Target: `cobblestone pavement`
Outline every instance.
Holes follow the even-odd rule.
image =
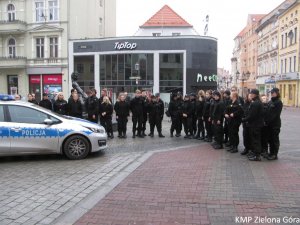
[[[114,139],[109,141],[109,149],[103,152],[91,155],[87,159],[79,161],[66,160],[63,156],[43,156],[9,157],[0,158],[0,225],[13,224],[51,224],[73,211],[75,207],[89,198],[93,198],[95,192],[99,193],[106,188],[108,184],[120,174],[126,170],[129,175],[128,167],[137,162],[142,162],[145,155],[153,151],[162,150],[170,150],[180,147],[199,145],[198,151],[201,147],[201,153],[194,149],[187,149],[189,155],[200,161],[195,162],[194,169],[201,170],[201,161],[213,160],[210,156],[202,157],[203,152],[207,151],[221,161],[220,165],[210,164],[210,170],[215,170],[214,174],[208,173],[206,179],[211,179],[216,185],[212,190],[216,196],[229,192],[225,188],[223,183],[219,183],[219,178],[225,176],[222,169],[229,170],[226,174],[226,179],[232,177],[233,184],[244,183],[245,179],[259,174],[257,164],[249,164],[241,156],[235,155],[237,159],[230,163],[231,158],[221,152],[212,153],[206,149],[210,146],[195,140],[186,140],[182,138],[169,138],[169,131],[170,123],[164,120],[163,131],[167,138],[151,137],[131,139],[131,128],[128,129],[128,139]],[[299,174],[295,161],[299,164],[300,153],[298,145],[298,135],[297,131],[300,125],[300,110],[291,108],[283,111],[283,126],[281,136],[282,141],[279,161],[265,165],[276,165],[264,171],[264,176],[274,176],[274,184],[268,183],[270,185],[278,185],[281,189],[288,188],[281,180],[288,181],[283,179],[290,170],[291,165],[295,166],[292,174],[296,179]],[[245,171],[248,167],[252,169],[244,179],[240,172],[239,175],[231,171]],[[278,196],[283,199],[291,199],[292,193],[288,192],[289,198],[285,196]],[[290,184],[296,185],[293,178],[288,175]],[[181,161],[187,167],[187,163],[176,159],[179,169]],[[243,193],[238,191],[232,189],[232,193]],[[295,209],[286,207],[286,211]],[[195,173],[200,176],[195,182],[201,178],[201,174]],[[152,157],[145,165],[153,160]],[[162,180],[166,176],[159,176]],[[253,193],[253,189],[251,188],[249,193]],[[173,163],[170,168],[176,167]],[[258,177],[255,181],[263,179]],[[222,188],[217,188],[219,184]],[[263,186],[267,190],[268,186]],[[277,179],[276,172],[279,174]],[[266,197],[271,196],[267,193]],[[118,181],[123,180],[125,176]]]

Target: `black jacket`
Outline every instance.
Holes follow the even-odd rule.
[[[110,104],[106,103],[102,103],[100,106],[100,108],[99,113],[101,118],[106,119],[112,119],[113,110],[113,106]],[[106,113],[104,116],[101,114],[105,112]]]
[[[281,118],[280,118],[283,106],[283,104],[281,100],[277,97],[272,97],[268,104],[268,110],[266,120],[267,125],[271,126],[272,127],[280,128],[281,126]]]
[[[203,111],[205,102],[204,101],[200,101],[200,100],[196,102],[196,111],[195,109],[196,116],[199,120],[200,119],[203,117]]]
[[[184,101],[183,103],[182,110],[182,114],[186,114],[187,115],[187,118],[192,118],[193,116],[193,112],[194,114],[193,109],[193,103],[190,101]],[[182,117],[185,118],[186,118],[186,117]]]
[[[135,116],[142,116],[144,111],[144,99],[141,97],[135,97],[131,100],[130,105],[130,109],[134,117]]]
[[[56,112],[63,115],[67,115],[67,101],[63,100],[58,100],[58,99],[54,102],[53,107],[54,112]]]
[[[47,109],[52,110],[52,104],[50,100],[48,99],[44,100],[42,100],[39,102],[39,106],[40,106]]]
[[[220,100],[215,100],[212,108],[212,112],[211,116],[212,122],[213,120],[216,124],[217,121],[220,121],[221,125],[223,123],[225,107],[224,102]]]
[[[28,100],[28,102],[38,105],[38,102],[35,100],[30,100],[32,101]]]
[[[128,117],[129,115],[130,108],[130,104],[126,101],[117,101],[114,107],[115,113],[116,111],[116,116],[121,117]]]
[[[253,99],[249,107],[248,115],[243,118],[243,122],[247,122],[247,125],[250,127],[254,127],[259,128],[263,127],[264,123],[263,118],[263,107],[262,103],[258,97],[254,98],[256,99]]]
[[[206,98],[204,103],[203,112],[203,117],[205,118],[209,118],[210,116],[210,108],[212,100],[212,98]]]
[[[89,116],[93,116],[93,115],[97,116],[99,111],[99,101],[97,97],[95,96],[89,96],[86,101],[85,104],[85,108]]]
[[[68,115],[74,117],[82,118],[83,108],[81,102],[79,100],[75,101],[73,99],[69,99],[68,104]]]
[[[150,103],[149,101],[149,120],[150,122],[154,120],[160,120],[158,119],[162,120],[164,115],[164,104],[162,100],[160,100],[156,102],[151,101]]]
[[[240,124],[243,116],[243,109],[238,100],[234,102],[231,101],[229,105],[226,106],[225,113],[229,115],[233,113],[233,117],[229,117],[227,120],[231,123],[233,122],[239,124]]]
[[[171,118],[180,118],[182,115],[182,111],[183,101],[180,99],[176,100],[171,100],[169,104],[168,110],[170,114]]]

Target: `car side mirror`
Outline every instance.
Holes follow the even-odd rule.
[[[48,125],[52,125],[53,123],[54,122],[50,119],[45,119],[44,122],[44,124]]]

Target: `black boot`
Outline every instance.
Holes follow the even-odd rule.
[[[159,136],[160,138],[164,138],[166,136],[162,135],[162,134],[160,131]]]
[[[195,134],[194,139],[199,139],[200,137],[200,131],[197,131],[196,136]]]
[[[132,138],[135,138],[136,136],[134,131],[133,134]]]
[[[113,139],[114,137],[114,135],[112,131],[111,134],[110,138]]]
[[[278,159],[277,155],[270,155],[266,158],[269,160],[278,160]]]
[[[148,135],[153,138],[154,136],[154,134],[152,132]]]
[[[118,138],[122,138],[122,134],[121,131],[118,131]]]
[[[251,161],[261,161],[261,159],[259,155],[255,155],[252,157],[247,158]]]
[[[249,151],[247,151],[249,150],[245,148],[241,153],[241,155],[247,155]]]
[[[233,146],[232,150],[229,152],[233,153],[237,153],[238,151],[238,150],[237,146]]]

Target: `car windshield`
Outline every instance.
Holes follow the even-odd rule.
[[[63,117],[62,118],[71,120],[73,119],[68,116],[62,115],[50,110],[35,104],[31,105],[34,106],[36,108],[41,109],[48,112],[49,113],[51,113],[59,117]]]

